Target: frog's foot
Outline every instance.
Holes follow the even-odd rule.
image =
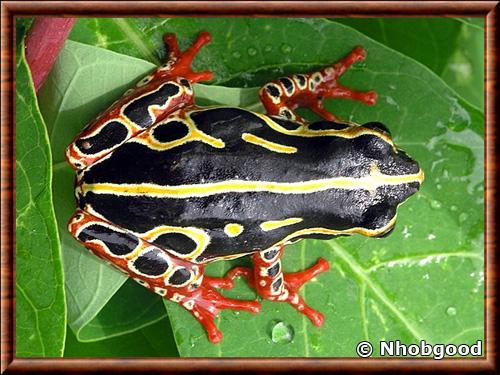
[[[202,284],[194,291],[186,295],[179,293],[172,293],[169,299],[179,303],[185,308],[202,324],[206,331],[209,339],[212,343],[216,343],[220,342],[222,338],[222,334],[213,321],[221,309],[242,310],[254,313],[260,312],[261,307],[259,301],[243,301],[227,298],[215,291],[212,286],[214,278],[207,283],[212,285],[206,285],[204,280]],[[226,287],[227,283],[220,284],[215,281],[215,285]]]
[[[366,56],[366,52],[360,45],[351,51],[347,56],[335,64],[324,68],[318,71],[307,74],[298,74],[285,77],[270,82],[263,86],[260,92],[260,98],[269,115],[281,116],[291,120],[306,123],[294,110],[299,107],[305,107],[309,108],[328,121],[339,121],[339,119],[323,107],[323,101],[327,98],[339,98],[355,100],[368,105],[375,105],[377,97],[375,92],[371,90],[366,92],[357,91],[340,85],[337,81],[340,76],[353,64],[358,61],[363,61]]]
[[[307,282],[319,274],[329,269],[329,264],[325,259],[321,258],[310,268],[300,272],[286,274],[281,271],[281,263],[280,259],[283,250],[283,246],[277,249],[273,249],[257,253],[253,255],[254,266],[253,270],[243,267],[237,267],[229,271],[226,277],[232,280],[239,276],[245,277],[249,284],[255,288],[260,297],[273,301],[288,302],[301,313],[307,316],[315,326],[321,326],[324,319],[323,315],[306,304],[302,297],[298,293],[299,289]]]
[[[164,40],[169,50],[167,62],[157,70],[161,72],[165,75],[173,77],[183,77],[188,79],[192,83],[211,80],[214,74],[210,71],[194,72],[191,67],[192,61],[201,48],[211,41],[211,35],[207,32],[201,32],[196,40],[188,49],[183,52],[181,52],[177,42],[177,37],[173,34],[169,33],[164,36]]]

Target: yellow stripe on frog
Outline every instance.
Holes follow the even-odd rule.
[[[266,140],[262,138],[249,133],[242,133],[242,139],[247,142],[255,145],[260,146],[274,152],[281,153],[285,153],[289,154],[298,152],[296,147],[283,145],[270,141]]]

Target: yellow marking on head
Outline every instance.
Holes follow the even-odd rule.
[[[235,237],[239,235],[243,232],[244,228],[243,226],[237,223],[231,223],[229,224],[228,224],[224,227],[224,231],[228,237]]]
[[[291,154],[297,152],[297,148],[295,147],[283,145],[273,142],[266,140],[262,138],[249,133],[242,133],[242,139],[247,142],[255,145],[260,146],[274,152]]]
[[[280,194],[308,194],[331,189],[362,190],[375,191],[378,187],[388,185],[397,185],[407,183],[423,181],[423,170],[415,174],[403,175],[390,175],[382,174],[377,168],[372,166],[371,174],[360,178],[343,177],[295,182],[250,181],[242,180],[232,180],[212,183],[183,185],[160,185],[148,183],[134,184],[120,184],[106,183],[82,184],[82,191],[85,193],[90,191],[96,194],[111,194],[123,196],[145,196],[163,198],[179,198],[202,197],[218,194],[228,193],[263,192],[268,192]]]
[[[155,240],[163,234],[172,233],[180,233],[192,239],[197,245],[195,249],[188,254],[183,254],[176,251],[176,249],[166,249],[172,252],[178,257],[184,259],[194,259],[204,251],[210,242],[210,236],[202,229],[194,227],[182,227],[162,225],[144,233],[136,233],[140,238],[146,241],[151,242]]]
[[[267,221],[260,224],[261,229],[264,231],[268,231],[283,227],[284,226],[292,225],[300,222],[304,220],[301,218],[290,218],[288,219],[272,221]]]

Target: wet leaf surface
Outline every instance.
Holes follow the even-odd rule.
[[[281,303],[263,302],[263,311],[257,315],[225,311],[216,320],[224,335],[222,343],[216,346],[209,343],[201,326],[183,308],[165,301],[181,356],[355,356],[355,344],[361,340],[399,339],[410,344],[424,338],[429,342],[471,343],[483,337],[483,230],[483,114],[463,100],[429,69],[346,26],[326,20],[222,19],[127,20],[125,24],[133,30],[133,37],[125,37],[119,22],[108,20],[80,20],[70,37],[152,60],[164,32],[177,32],[184,47],[202,30],[210,30],[214,41],[202,51],[195,64],[198,68],[215,70],[217,86],[201,85],[196,88],[200,103],[216,102],[259,109],[258,101],[251,96],[259,84],[290,72],[303,72],[336,61],[359,43],[369,51],[367,61],[352,68],[341,80],[344,85],[363,90],[374,88],[379,94],[378,104],[373,108],[342,100],[328,103],[328,107],[338,115],[358,123],[381,121],[389,127],[397,144],[419,161],[426,174],[426,180],[420,192],[400,207],[395,232],[386,239],[368,239],[357,236],[324,242],[308,240],[288,247],[284,258],[284,271],[295,271],[311,266],[320,255],[329,260],[332,269],[304,287],[301,292],[309,304],[325,314],[325,324],[320,330],[289,306]],[[67,57],[53,74],[46,93],[44,114],[48,125],[54,123],[52,142],[55,163],[62,162],[61,152],[82,126],[153,66],[147,62],[76,43],[68,43],[64,51]],[[71,264],[86,261],[85,274],[93,283],[83,290],[81,300],[88,301],[92,291],[99,296],[99,312],[123,282],[123,278],[91,257],[67,236],[63,234],[63,253],[80,255]],[[66,220],[73,208],[71,180],[56,175],[55,190],[59,220]],[[242,299],[255,299],[255,294],[240,280],[234,289],[223,294]],[[208,273],[219,276],[239,262],[218,262],[208,266]],[[81,290],[73,286],[76,305]],[[96,289],[98,277],[108,280]],[[69,88],[64,90],[59,81],[64,78]],[[69,173],[64,164],[60,164],[61,174]],[[158,318],[152,314],[151,322]]]

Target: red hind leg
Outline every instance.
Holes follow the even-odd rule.
[[[179,304],[187,310],[203,325],[211,342],[216,343],[222,339],[222,334],[217,328],[213,320],[222,309],[242,310],[255,313],[260,311],[260,304],[256,301],[243,301],[227,298],[218,293],[214,288],[231,288],[233,284],[231,279],[223,278],[203,277],[204,267],[173,256],[161,248],[148,242],[132,233],[94,216],[84,211],[78,210],[69,221],[69,231],[77,240],[99,257],[126,274],[143,286],[167,299]]]
[[[301,313],[307,316],[315,326],[321,326],[324,319],[322,314],[308,306],[298,292],[302,286],[320,273],[327,271],[330,268],[328,262],[322,258],[318,259],[317,263],[308,269],[300,272],[286,274],[281,271],[281,257],[284,246],[279,248],[273,249],[257,253],[253,255],[254,266],[253,270],[243,267],[237,267],[229,271],[226,277],[232,280],[239,276],[245,277],[251,286],[255,288],[260,297],[273,301],[288,302]]]
[[[359,101],[368,105],[375,105],[377,96],[374,91],[362,92],[358,91],[342,86],[337,82],[339,77],[353,64],[358,61],[363,61],[366,56],[366,52],[362,47],[358,46],[351,51],[347,56],[335,64],[322,69],[318,71],[307,74],[298,74],[281,78],[275,81],[272,81],[263,86],[260,92],[260,98],[269,116],[272,115],[280,116],[306,124],[306,121],[299,116],[294,110],[299,107],[308,107],[326,120],[333,121],[339,120],[334,115],[323,108],[323,101],[327,98],[341,98]]]

